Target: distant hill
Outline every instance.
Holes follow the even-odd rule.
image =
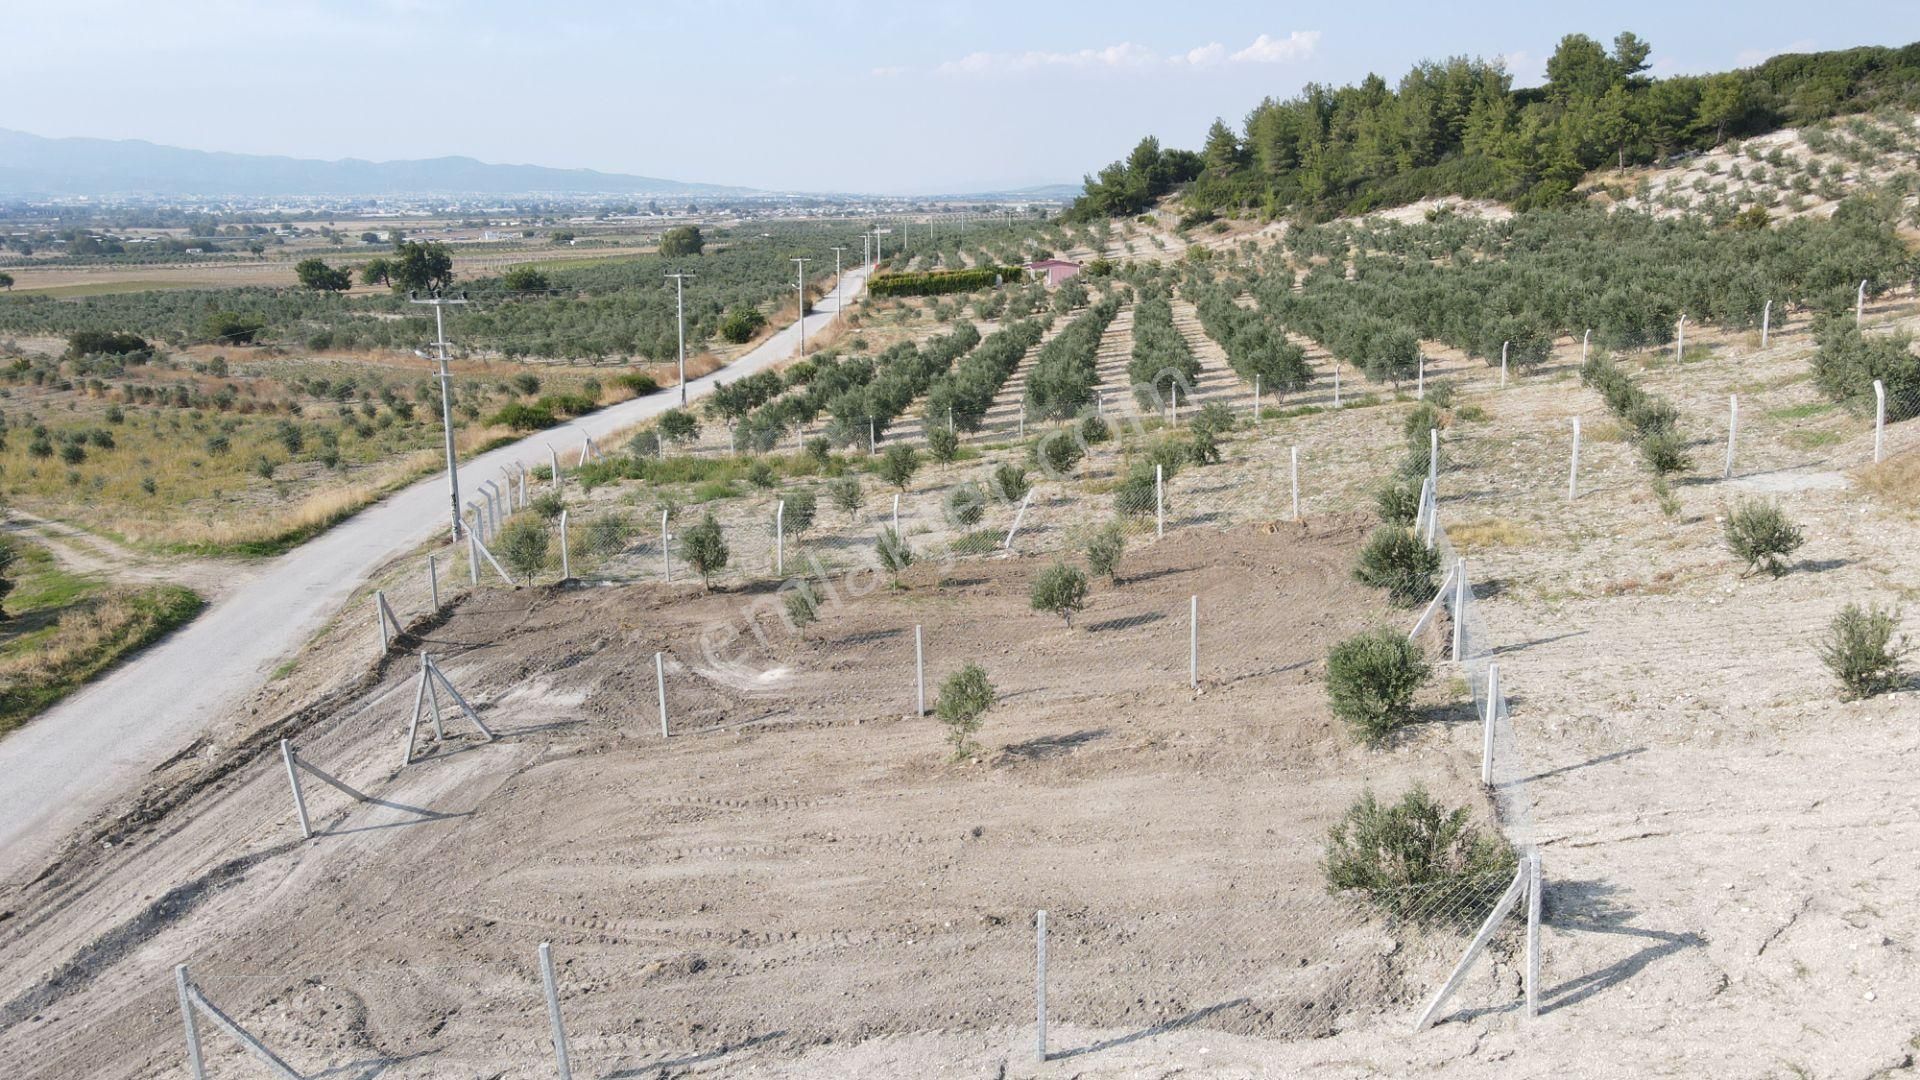
[[[0,128],[0,195],[72,196],[145,195],[247,196],[449,194],[587,194],[713,196],[753,194],[751,189],[577,169],[491,164],[465,157],[382,162],[353,159],[333,161],[190,150],[142,141],[44,137]]]

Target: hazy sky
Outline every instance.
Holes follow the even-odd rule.
[[[1171,145],[1195,146],[1216,114],[1235,124],[1264,96],[1290,96],[1309,80],[1344,84],[1375,70],[1391,81],[1413,61],[1461,53],[1504,57],[1521,84],[1536,83],[1558,37],[1577,30],[1607,41],[1626,28],[1651,41],[1656,72],[1694,72],[1752,63],[1775,52],[1920,41],[1920,3],[1864,2],[1706,4],[1629,0],[1572,11],[1539,3],[1021,2],[718,0],[709,3],[443,0],[0,0],[8,60],[0,125],[40,134],[135,138],[201,149],[376,160],[449,155],[783,189],[936,193],[1080,180],[1151,131]]]

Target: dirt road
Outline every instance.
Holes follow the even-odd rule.
[[[367,572],[447,526],[447,494],[444,475],[411,486],[260,569],[246,587],[220,599],[194,623],[0,743],[0,878],[4,883],[31,876],[60,840],[129,782],[187,743],[223,706],[256,685],[333,613]],[[576,454],[584,437],[603,437],[677,406],[680,395],[670,391],[632,400],[472,459],[459,469],[463,497],[513,463],[528,467],[548,463],[548,446]],[[800,327],[791,324],[732,365],[687,383],[689,399],[790,356],[798,346]],[[830,294],[806,320],[806,332],[817,335],[836,317],[836,301]],[[857,268],[844,276],[841,292],[850,301],[864,292],[865,271]]]

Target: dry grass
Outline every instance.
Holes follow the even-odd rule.
[[[1891,505],[1910,510],[1920,509],[1920,453],[1906,453],[1887,459],[1878,464],[1856,470],[1855,476],[1860,487]]]
[[[1453,526],[1447,529],[1448,535],[1455,545],[1464,549],[1517,546],[1530,543],[1534,537],[1533,532],[1524,526],[1505,518],[1488,518]]]

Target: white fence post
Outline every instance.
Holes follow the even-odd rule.
[[[1047,918],[1045,910],[1038,910],[1035,917],[1036,949],[1036,976],[1035,991],[1036,1013],[1036,1052],[1039,1059],[1044,1062],[1047,1058]]]
[[[538,945],[538,953],[559,1080],[571,1080],[568,1044],[561,1013],[551,955],[550,943],[543,942]]]
[[[671,583],[670,538],[668,528],[669,522],[669,510],[663,508],[661,512],[661,528],[663,579],[665,583]]]
[[[283,738],[279,743],[282,757],[294,800],[303,840],[311,839],[313,835],[301,785],[297,773],[293,751],[288,740]]]
[[[1729,428],[1724,477],[1729,479],[1733,474],[1738,426],[1738,407],[1737,394],[1729,395]]]
[[[1334,375],[1334,394],[1333,405],[1335,409],[1341,408],[1341,393],[1340,368],[1337,360],[1333,361]]]
[[[1156,463],[1156,486],[1155,490],[1156,502],[1156,538],[1163,538],[1164,534],[1164,466]]]
[[[663,653],[655,652],[656,679],[660,725],[663,739],[669,737],[668,718],[664,679]]]
[[[193,1010],[198,1009],[217,1027],[232,1038],[282,1080],[303,1080],[302,1075],[211,1002],[189,979],[184,964],[176,967],[176,985],[186,1014],[189,1034],[189,1056],[197,1078],[205,1077],[204,1065],[199,1050],[197,1026],[194,1022]]]
[[[1584,368],[1588,358],[1591,330],[1589,328],[1583,331],[1581,361]]]
[[[869,417],[870,439],[870,455],[877,452],[877,436],[874,418]]]
[[[1420,1032],[1430,1027],[1442,1007],[1458,987],[1472,961],[1485,947],[1518,901],[1527,884],[1527,867],[1523,863],[1517,866],[1513,880],[1483,924],[1449,977],[1417,1020],[1415,1031]]]
[[[1508,377],[1508,355],[1510,342],[1503,340],[1502,349],[1500,375],[1500,388],[1506,388]]]
[[[1577,499],[1581,435],[1581,418],[1577,415],[1572,418],[1572,443],[1570,467],[1568,486],[1568,497],[1570,501]]]
[[[1199,689],[1197,670],[1198,640],[1198,613],[1197,594],[1190,595],[1190,660],[1189,664],[1190,684],[1193,689]]]
[[[571,580],[569,541],[569,520],[568,511],[563,509],[559,516],[559,531],[562,562],[562,582]]]
[[[390,637],[384,609],[384,599],[383,594],[380,590],[376,590],[373,597],[376,617],[376,621],[379,632],[381,653],[384,654],[390,650]]]
[[[437,613],[441,605],[439,590],[436,557],[430,553],[427,557],[427,564],[430,582],[430,590],[433,610]]]
[[[1468,592],[1463,558],[1457,558],[1454,581],[1455,593],[1452,634],[1452,659],[1456,662],[1462,662],[1463,656],[1465,611]]]
[[[1029,490],[1023,497],[1015,518],[1003,543],[1003,548],[1011,554],[1013,542],[1023,520],[1024,515],[1032,497],[1033,491]],[[896,524],[896,536],[898,534]]]
[[[1499,680],[1499,669],[1497,661],[1488,664],[1487,685],[1487,699],[1483,717],[1482,778],[1483,785],[1491,787],[1493,783],[1492,774],[1495,740],[1495,732],[1502,693]]]
[[[1770,318],[1771,300],[1769,299],[1763,304],[1763,313],[1761,349],[1765,350],[1768,346],[1770,327]]]
[[[1290,449],[1290,468],[1292,519],[1297,522],[1301,519],[1300,510],[1299,481],[1298,470],[1298,447],[1293,445]]]
[[[915,630],[916,696],[916,716],[924,717],[926,713],[924,667],[924,652],[922,626],[916,623]]]
[[[1422,351],[1418,356],[1416,395],[1417,400],[1424,400],[1424,378],[1425,358]]]
[[[775,570],[776,577],[784,577],[784,499],[779,499],[776,506],[776,531]]]
[[[1260,426],[1261,416],[1260,400],[1261,377],[1257,372],[1254,380],[1253,403],[1253,416],[1256,428]]]
[[[1873,461],[1877,464],[1883,460],[1884,440],[1884,431],[1886,412],[1885,388],[1882,380],[1876,379],[1873,384],[1876,399]]]
[[[186,965],[180,964],[175,966],[175,983],[181,1011],[190,1068],[193,1080],[207,1080],[197,1021],[193,1008]]]
[[[1536,849],[1527,855],[1529,868],[1525,979],[1526,1007],[1528,1017],[1536,1017],[1539,1012],[1540,951],[1543,878],[1539,854]]]
[[[557,452],[550,444],[546,444],[549,451],[552,488],[557,492],[561,489],[563,482],[561,470]]]
[[[892,528],[896,536],[900,536],[899,515],[900,493],[895,493],[892,498],[892,507],[891,514]]]
[[[476,587],[479,581],[478,572],[479,558],[475,530],[469,529],[467,533],[469,561],[470,583]]]
[[[1863,321],[1864,293],[1865,288],[1868,283],[1864,278],[1859,284],[1856,296],[1856,325]]]
[[[1409,641],[1414,640],[1426,627],[1444,601],[1457,569],[1450,568],[1434,596],[1414,625],[1408,636]]]
[[[1683,312],[1678,319],[1677,326],[1676,346],[1674,356],[1676,362],[1684,359],[1684,332],[1686,317]]]

